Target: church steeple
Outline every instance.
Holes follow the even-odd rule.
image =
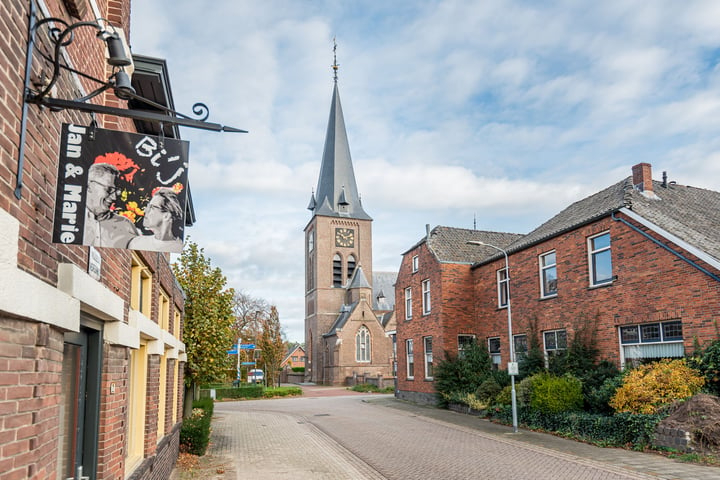
[[[313,208],[308,207],[314,215],[333,216],[371,220],[370,216],[364,211],[358,193],[344,120],[338,89],[337,80],[338,64],[336,58],[333,65],[334,75],[334,86],[326,137],[318,184],[310,204]]]

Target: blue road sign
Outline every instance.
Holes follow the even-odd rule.
[[[238,354],[238,350],[234,348],[232,349],[227,351],[227,354],[232,355],[236,355]]]
[[[255,349],[255,344],[240,344],[239,347],[240,349],[253,350]]]
[[[255,362],[241,362],[241,365],[254,365],[257,363]]]

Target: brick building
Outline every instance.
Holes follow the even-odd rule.
[[[35,29],[28,89],[32,93],[51,87],[49,94],[56,99],[76,99],[96,90],[98,85],[89,78],[63,69],[55,84],[51,86],[53,46],[47,29],[101,18],[129,34],[130,0],[5,0],[0,5],[0,61],[0,89],[2,96],[0,115],[0,369],[0,479],[51,478],[77,478],[82,467],[82,476],[94,479],[167,479],[177,457],[181,417],[185,347],[182,341],[183,294],[170,268],[168,253],[53,243],[53,224],[62,124],[91,125],[92,116],[74,109],[55,110],[24,102],[28,22],[52,17],[59,19]],[[75,29],[72,41],[60,48],[61,63],[97,79],[106,79],[120,70],[107,64],[105,43],[94,27]],[[164,61],[136,56],[132,86],[137,90],[156,91],[155,100],[172,107]],[[97,127],[158,136],[158,127],[111,115],[96,115]],[[93,104],[125,109],[129,106],[108,88],[87,101]],[[166,125],[165,138],[177,138],[177,128]]]
[[[372,218],[365,212],[357,189],[337,83],[336,76],[317,190],[313,193],[308,207],[313,216],[305,228],[305,345],[307,350],[306,379],[317,383],[341,385],[358,376],[392,378],[394,369],[394,323],[392,287],[396,274],[389,272],[372,272]]]
[[[437,227],[423,241],[404,254],[396,287],[399,396],[427,403],[435,400],[432,382],[425,373],[433,354],[437,360],[447,351],[456,355],[469,335],[486,344],[494,363],[503,369],[509,360],[508,293],[512,312],[514,350],[519,358],[527,349],[529,335],[535,334],[546,358],[565,350],[577,332],[589,328],[596,336],[601,356],[622,368],[652,359],[682,357],[693,349],[696,342],[702,345],[719,338],[720,270],[720,235],[714,226],[720,224],[720,193],[666,181],[653,181],[650,163],[634,165],[631,176],[570,206],[528,234],[515,237],[493,233]],[[495,248],[466,242],[481,242],[498,247],[508,253],[509,275],[506,269],[504,253]],[[408,292],[421,294],[420,300],[413,294],[411,318],[407,318]],[[423,312],[424,291],[433,308]]]

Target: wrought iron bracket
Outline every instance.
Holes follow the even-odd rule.
[[[193,113],[196,118],[183,114],[136,94],[129,81],[129,77],[123,68],[132,62],[113,61],[112,56],[108,62],[114,67],[113,72],[108,80],[97,79],[87,74],[76,71],[61,62],[62,49],[73,42],[73,34],[76,29],[85,27],[97,30],[97,37],[107,43],[110,50],[121,41],[108,21],[103,20],[110,28],[97,21],[85,21],[69,24],[63,19],[51,17],[36,19],[37,14],[35,0],[29,0],[28,30],[22,111],[21,116],[15,195],[18,200],[22,197],[23,175],[27,130],[28,107],[32,104],[55,111],[70,109],[95,114],[103,114],[170,125],[175,125],[220,132],[248,133],[244,130],[205,121],[209,115],[209,108],[200,102],[193,105]],[[44,57],[52,63],[52,76],[40,91],[33,90],[31,81],[33,57],[36,31],[44,25],[48,25],[48,35],[54,47],[52,58]],[[77,99],[61,99],[48,96],[66,69],[98,83],[99,87],[91,93]],[[87,101],[109,89],[113,89],[117,97],[126,100],[133,99],[147,105],[156,111],[121,108],[89,103]]]

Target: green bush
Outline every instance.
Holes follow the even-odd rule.
[[[267,387],[263,393],[263,397],[268,398],[289,396],[302,395],[302,389],[299,387]]]
[[[705,391],[714,395],[720,396],[720,340],[716,340],[703,350],[698,349],[694,355],[688,359],[689,366],[699,371],[705,380]]]
[[[297,373],[301,373],[305,372],[305,367],[292,367],[292,371]]]
[[[578,379],[571,376],[567,376],[559,377],[548,374],[539,374],[533,382],[530,404],[531,409],[547,414],[581,410],[583,405],[582,384]]]
[[[445,359],[438,364],[434,374],[435,382],[435,388],[443,401],[456,394],[474,393],[492,371],[492,363],[486,347],[482,344],[474,342],[463,349],[463,356],[451,356],[447,351]]]
[[[480,385],[475,392],[475,396],[480,400],[486,402],[494,402],[496,396],[501,392],[503,388],[493,376],[488,376]]]
[[[629,447],[641,449],[652,445],[655,427],[666,415],[654,414],[650,415],[622,413],[609,416],[583,412],[566,412],[554,414],[545,414],[525,408],[518,408],[518,422],[530,429],[556,432],[568,437],[608,447]],[[508,425],[512,423],[512,413],[510,405],[494,408],[488,412],[491,419]]]
[[[349,388],[350,390],[358,392],[384,393],[393,393],[394,389],[392,386],[383,388],[382,389],[372,384],[359,384]]]
[[[230,398],[230,399],[251,398],[260,398],[263,396],[264,388],[262,385],[256,384],[244,384],[240,386],[232,388],[222,388],[216,390],[216,397],[218,400]]]
[[[183,420],[180,432],[180,450],[185,453],[201,456],[205,454],[209,442],[211,421],[214,408],[214,404],[212,399],[202,399],[194,402],[191,417]]]

